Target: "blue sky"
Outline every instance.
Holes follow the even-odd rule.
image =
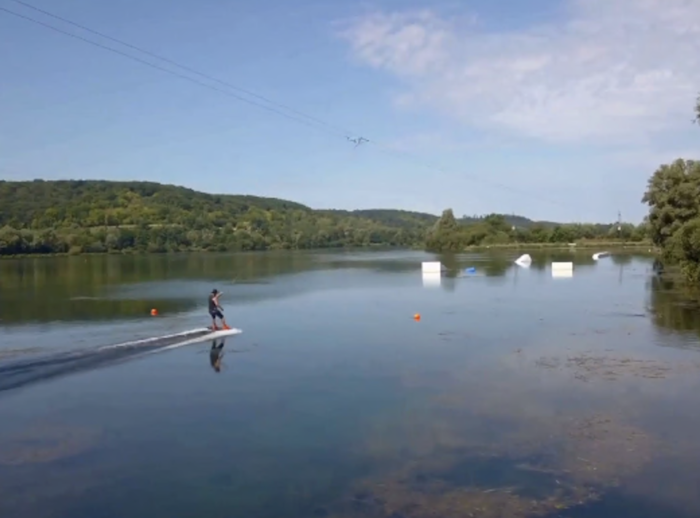
[[[565,221],[612,221],[620,210],[625,220],[640,221],[646,210],[640,202],[648,178],[661,163],[700,156],[700,128],[691,124],[693,100],[700,87],[700,3],[681,0],[622,0],[425,2],[393,0],[364,3],[341,0],[261,1],[167,0],[100,2],[85,0],[30,0],[33,5],[164,56],[373,141],[356,148],[341,135],[318,130],[0,12],[0,58],[3,76],[0,106],[0,178],[12,180],[82,178],[159,181],[217,193],[243,193],[292,199],[317,208],[399,208],[437,213],[450,206],[458,215],[500,212]],[[0,0],[0,6],[138,56],[135,52],[7,0]]]

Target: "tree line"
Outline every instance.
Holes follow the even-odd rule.
[[[0,182],[0,255],[68,253],[139,252],[154,252],[297,249],[379,246],[413,247],[421,241],[427,222],[409,212],[394,211],[394,221],[385,221],[378,215],[337,211],[315,211],[303,205],[285,200],[248,196],[211,195],[184,188],[147,182],[69,181],[35,181],[29,182]]]
[[[557,244],[578,243],[587,241],[629,243],[642,243],[647,237],[647,227],[645,223],[634,225],[627,223],[595,224],[563,224],[535,222],[527,226],[515,226],[505,215],[493,214],[477,219],[465,222],[456,219],[452,210],[446,209],[427,234],[425,245],[427,250],[437,252],[453,251],[457,252],[469,247],[521,244]]]
[[[397,210],[315,210],[301,204],[285,200],[248,196],[206,194],[185,188],[148,182],[72,181],[35,181],[26,182],[0,182],[0,255],[107,253],[127,252],[152,253],[191,251],[240,251],[384,246],[449,251],[471,246],[517,243],[566,243],[583,239],[641,241],[646,237],[644,226],[601,224],[561,225],[551,222],[534,222],[521,216],[497,215],[455,218],[450,209],[440,218],[430,214]]]

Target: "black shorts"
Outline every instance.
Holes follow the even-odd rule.
[[[217,309],[209,311],[210,316],[214,319],[218,317],[219,319],[223,319],[224,317],[221,311]]]

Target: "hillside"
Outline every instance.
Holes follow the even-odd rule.
[[[400,228],[414,228],[417,226],[429,226],[434,224],[438,220],[438,216],[432,214],[410,211],[390,209],[365,209],[352,211],[338,210],[322,210],[317,212],[343,217],[354,217],[373,220],[388,226]]]
[[[238,195],[211,195],[183,187],[149,182],[118,182],[94,180],[49,181],[35,180],[30,182],[14,182],[0,181],[0,226],[8,225],[17,228],[30,228],[39,229],[76,223],[82,226],[117,225],[130,225],[145,222],[153,224],[176,223],[188,223],[193,217],[203,217],[215,221],[214,213],[226,213],[228,218],[245,213],[253,208],[265,211],[286,211],[293,210],[311,212],[310,208],[298,203],[272,198]]]
[[[533,221],[521,216],[493,214],[481,217],[464,217],[449,224],[459,226],[456,235],[451,229],[437,239],[435,231],[440,220],[436,215],[410,211],[383,209],[353,210],[316,210],[298,203],[281,199],[239,195],[217,195],[198,192],[187,188],[150,182],[118,182],[93,180],[53,181],[36,180],[28,182],[0,181],[0,255],[41,253],[162,252],[197,250],[219,251],[389,246],[424,248],[427,238],[434,248],[456,250],[484,244],[531,243],[564,243],[579,239],[611,238],[622,237],[611,230],[613,225],[561,225],[554,223]]]
[[[356,218],[374,221],[390,227],[407,228],[433,225],[438,219],[437,215],[412,211],[388,209],[338,210],[316,210],[296,202],[274,198],[242,195],[215,195],[199,192],[188,188],[151,182],[119,182],[96,180],[79,180],[51,181],[35,180],[27,182],[0,181],[0,226],[8,225],[14,228],[27,228],[40,229],[63,225],[67,222],[75,222],[82,226],[115,226],[134,225],[146,220],[151,224],[161,224],[188,223],[193,217],[204,217],[215,212],[224,212],[231,216],[243,215],[252,208],[266,211],[304,211],[337,218]],[[526,228],[536,224],[556,226],[555,222],[537,222],[522,216],[504,215],[507,222],[512,225]],[[476,216],[471,217],[463,216],[459,221],[466,224],[477,223],[484,218]]]
[[[187,250],[245,250],[356,247],[375,245],[400,246],[421,246],[427,229],[438,218],[428,215],[413,216],[407,220],[401,211],[336,211],[314,210],[302,204],[280,199],[237,195],[215,195],[198,192],[187,188],[150,182],[116,182],[91,180],[69,181],[36,181],[27,182],[0,182],[0,255],[27,253],[80,252],[97,252],[125,250],[160,252]]]

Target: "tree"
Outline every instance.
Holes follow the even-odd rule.
[[[464,237],[461,231],[462,227],[457,222],[452,209],[446,209],[430,231],[426,240],[426,248],[431,251],[457,251],[464,248]]]
[[[695,112],[695,122],[699,124],[700,124],[700,95],[699,95],[696,101]]]
[[[680,262],[682,272],[689,283],[696,285],[700,283],[700,218],[696,218],[683,224],[672,238],[669,253]]]
[[[645,225],[652,242],[661,248],[664,261],[679,264],[687,280],[693,283],[700,283],[700,162],[680,159],[669,165],[663,165],[649,178],[647,190],[642,200],[649,205],[650,211]]]
[[[650,237],[653,243],[663,248],[671,237],[678,231],[683,224],[695,218],[700,216],[700,162],[678,159],[670,165],[661,165],[648,181],[647,188],[641,202],[648,204],[650,210],[647,223]]]

